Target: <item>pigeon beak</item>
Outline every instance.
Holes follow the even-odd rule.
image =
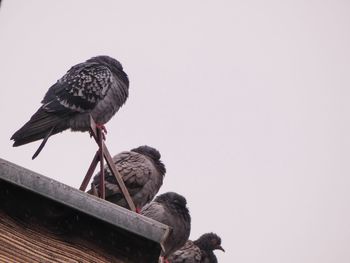
[[[225,251],[222,246],[217,246],[216,249],[220,250],[224,252],[225,252]]]

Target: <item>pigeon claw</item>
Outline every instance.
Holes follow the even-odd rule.
[[[96,124],[96,128],[100,130],[101,131],[102,139],[105,140],[106,140],[107,129],[106,128],[103,124]]]
[[[102,131],[106,134],[107,134],[107,130],[105,126],[102,124],[96,124],[96,127]]]
[[[159,262],[162,263],[170,263],[167,258],[166,258],[162,256],[161,255]]]

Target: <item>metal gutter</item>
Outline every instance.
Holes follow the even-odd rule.
[[[158,243],[163,247],[163,243],[167,237],[171,228],[168,226],[151,219],[135,213],[122,207],[88,194],[79,190],[24,168],[0,158],[0,180],[4,180],[17,186],[31,191],[42,196],[53,200],[64,205],[72,208],[108,223]]]

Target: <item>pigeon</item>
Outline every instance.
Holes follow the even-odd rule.
[[[33,159],[39,154],[50,136],[61,132],[70,128],[73,131],[88,131],[90,127],[90,114],[100,129],[106,130],[103,125],[108,122],[124,103],[128,97],[129,82],[127,74],[123,70],[122,65],[115,59],[108,56],[96,56],[72,67],[66,74],[53,85],[49,89],[41,102],[42,106],[37,111],[24,126],[14,133],[11,139],[14,147],[22,145],[42,139],[44,139],[32,158]]]
[[[174,192],[167,192],[156,197],[153,201],[142,208],[141,214],[171,227],[172,230],[165,242],[163,246],[163,250],[161,256],[165,259],[175,251],[183,246],[186,242],[190,234],[191,224],[191,219],[188,208],[186,206],[187,203],[184,197]]]
[[[197,240],[193,241],[188,240],[184,246],[178,250],[173,253],[168,259],[172,263],[216,263],[218,262],[213,250],[219,249],[225,252],[221,245],[221,238],[214,233],[207,233],[200,236]]]
[[[160,159],[161,155],[157,149],[145,145],[131,150],[122,152],[114,156],[113,160],[125,184],[136,207],[136,211],[139,213],[142,207],[153,199],[156,194],[163,183],[163,179],[166,172],[165,166]],[[128,208],[127,203],[117,183],[116,179],[107,166],[105,168],[105,182],[106,194],[105,199],[122,207]],[[100,171],[95,176],[93,180],[91,190],[87,191],[98,196],[98,192],[100,181]]]

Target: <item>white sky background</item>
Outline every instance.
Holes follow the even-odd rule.
[[[0,10],[0,68],[1,90],[0,104],[2,124],[0,135],[1,157],[74,187],[79,187],[97,147],[87,134],[66,132],[51,137],[37,160],[30,160],[40,142],[13,149],[9,140],[12,134],[26,122],[37,109],[47,89],[73,65],[96,55],[107,54],[121,61],[130,79],[130,96],[126,104],[107,125],[108,132],[107,145],[113,154],[145,144],[159,148],[168,171],[161,192],[175,191],[186,196],[192,217],[192,240],[206,232],[214,231],[221,236],[226,253],[216,252],[219,262],[262,263],[350,263],[350,161],[349,117],[350,81],[350,3],[346,1],[253,1],[27,1],[4,1]]]

